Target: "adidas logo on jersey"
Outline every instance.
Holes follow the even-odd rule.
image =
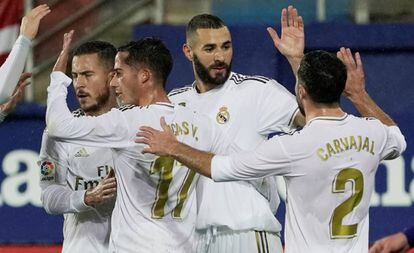
[[[81,149],[73,156],[78,157],[88,157],[89,155],[86,150],[87,149],[83,148]]]

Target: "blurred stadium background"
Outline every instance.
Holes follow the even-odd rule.
[[[281,9],[291,4],[297,7],[305,22],[306,50],[322,49],[334,52],[343,45],[361,53],[366,70],[367,88],[372,97],[398,122],[407,139],[408,149],[400,159],[381,164],[377,174],[376,187],[370,212],[370,242],[414,224],[414,147],[414,111],[414,1],[410,0],[277,0],[70,0],[0,0],[0,62],[4,60],[17,37],[20,20],[24,12],[41,3],[49,3],[53,12],[42,21],[39,35],[33,44],[33,48],[25,70],[33,73],[32,83],[25,95],[26,100],[0,126],[0,252],[58,252],[62,239],[62,217],[47,215],[41,207],[37,160],[44,123],[46,91],[49,80],[49,74],[60,50],[63,33],[75,29],[75,46],[88,40],[97,39],[110,41],[117,46],[143,36],[157,36],[164,40],[172,52],[175,60],[173,71],[168,81],[168,89],[190,84],[193,79],[191,66],[180,50],[184,40],[185,24],[193,15],[208,12],[219,16],[229,25],[233,36],[234,50],[233,70],[247,74],[258,74],[275,78],[293,92],[294,78],[287,63],[275,49],[266,31],[266,26],[279,27]],[[71,107],[77,107],[73,92],[69,99]],[[342,101],[349,112],[356,112],[347,101]],[[282,205],[277,215],[283,223],[284,209]],[[283,180],[279,181],[281,196],[285,197]]]

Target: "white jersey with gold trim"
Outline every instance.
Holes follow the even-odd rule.
[[[40,153],[40,185],[42,189],[41,199],[44,207],[47,212],[51,214],[64,214],[64,225],[63,232],[64,238],[62,252],[88,252],[93,253],[108,252],[110,229],[110,220],[115,201],[111,201],[91,207],[84,204],[84,195],[87,190],[97,186],[100,181],[106,176],[113,167],[112,153],[109,148],[99,148],[79,145],[61,142],[49,137],[45,131],[42,140],[42,145]]]
[[[289,134],[275,137],[265,142],[253,151],[245,152],[228,156],[214,156],[212,163],[212,178],[217,181],[238,180],[245,180],[262,177],[268,175],[284,175],[287,187],[287,208],[285,233],[286,243],[285,247],[286,253],[309,252],[321,253],[328,252],[355,253],[368,252],[368,235],[369,225],[368,212],[370,200],[374,187],[375,174],[380,161],[397,157],[405,150],[406,144],[404,137],[397,126],[388,127],[374,119],[355,117],[351,115],[346,115],[340,118],[318,117],[309,122],[302,130]]]
[[[48,89],[49,94],[46,118],[48,133],[53,136],[71,142],[89,146],[112,147],[114,152],[115,172],[117,180],[117,198],[112,217],[112,229],[110,243],[110,252],[180,252],[185,253],[193,251],[193,241],[196,213],[196,206],[195,183],[198,177],[195,173],[168,157],[160,157],[149,154],[141,154],[145,145],[135,143],[136,134],[140,126],[150,126],[160,130],[160,117],[164,116],[180,141],[203,150],[220,150],[215,145],[221,137],[219,131],[207,116],[200,116],[187,108],[164,103],[158,103],[143,107],[128,106],[118,109],[113,109],[109,112],[98,117],[88,117],[74,118],[68,111],[65,99],[70,79],[60,72],[53,72],[51,76],[51,84]]]
[[[185,87],[173,90],[169,95],[171,101],[176,104],[184,105],[200,113],[207,114],[229,139],[239,148],[243,150],[252,150],[271,133],[286,130],[290,124],[297,110],[297,104],[292,94],[274,80],[259,76],[247,76],[231,72],[229,79],[223,85],[204,93],[198,93],[194,87]],[[255,230],[277,232],[281,230],[280,223],[275,219],[274,214],[279,204],[275,183],[275,178],[271,177],[250,183],[240,182],[216,183],[206,177],[201,177],[197,187],[198,212],[197,227],[200,231],[214,227],[233,230]],[[232,153],[231,149],[227,148],[225,153]],[[272,208],[268,205],[271,199]]]

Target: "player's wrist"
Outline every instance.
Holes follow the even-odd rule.
[[[352,103],[357,104],[362,104],[369,99],[369,95],[366,91],[365,89],[361,89],[363,90],[358,90],[345,93],[344,94]]]
[[[89,206],[93,207],[96,203],[91,190],[86,190],[88,191],[85,191],[84,199],[84,203]]]

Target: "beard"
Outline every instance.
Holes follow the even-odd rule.
[[[85,113],[92,114],[100,111],[102,107],[108,103],[110,97],[110,93],[109,88],[108,89],[104,89],[102,93],[99,94],[91,104],[84,104],[84,106],[81,102],[80,106],[81,108]]]
[[[197,55],[194,54],[193,63],[194,61],[194,66],[196,73],[202,82],[208,84],[212,84],[218,86],[224,84],[230,75],[231,67],[232,62],[231,61],[229,65],[224,62],[217,62],[217,61],[212,65],[208,67],[204,66],[199,60],[197,56]],[[214,77],[210,75],[210,70],[211,70],[215,68],[221,68],[219,67],[224,67],[226,71],[222,74],[218,74]]]

